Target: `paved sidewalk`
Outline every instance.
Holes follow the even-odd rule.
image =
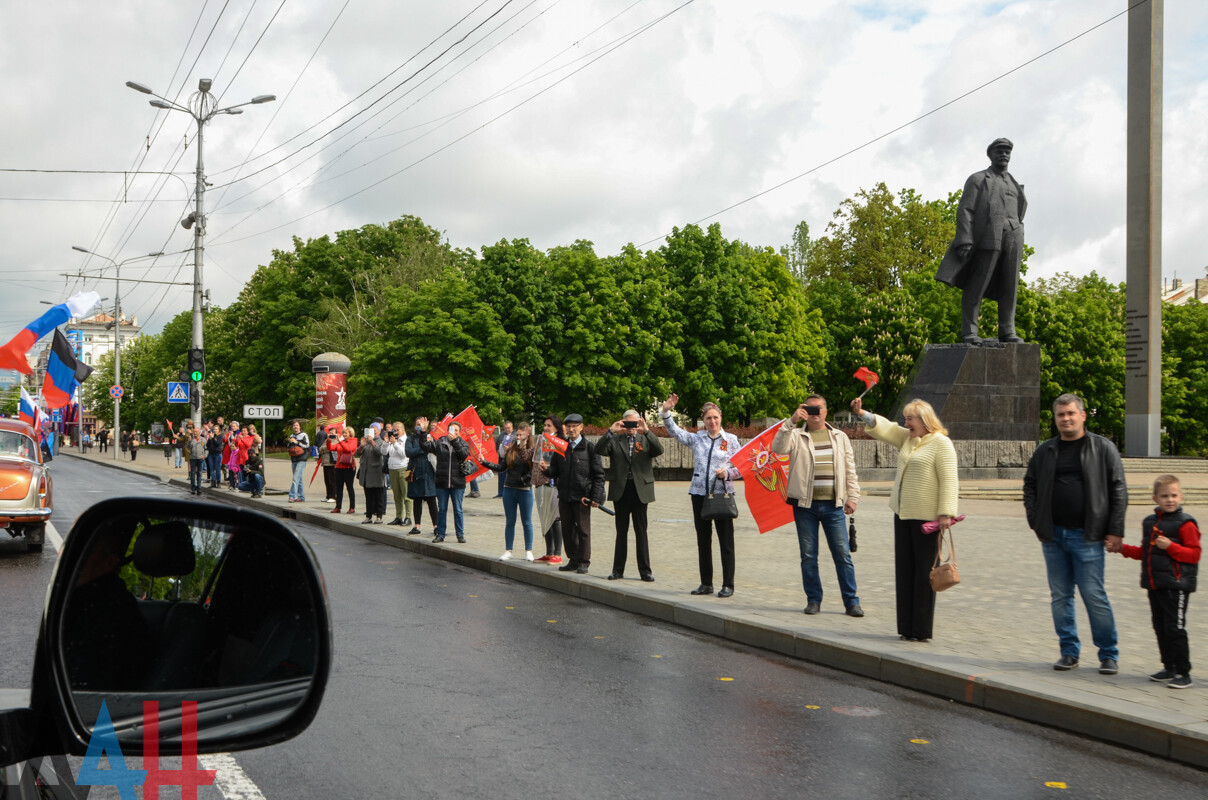
[[[639,582],[632,547],[625,580],[609,581],[615,532],[610,516],[593,514],[593,561],[588,577],[559,572],[553,567],[521,561],[498,562],[503,546],[502,506],[497,499],[465,499],[467,544],[432,544],[429,536],[405,537],[397,526],[360,525],[361,515],[333,515],[322,500],[321,475],[308,490],[306,503],[288,504],[284,494],[255,499],[223,489],[206,491],[275,513],[671,622],[730,639],[1208,768],[1208,673],[1199,674],[1196,688],[1177,692],[1146,678],[1160,667],[1145,592],[1139,586],[1139,562],[1108,554],[1107,581],[1120,634],[1120,674],[1100,677],[1085,613],[1079,602],[1079,627],[1084,639],[1082,667],[1062,674],[1050,667],[1059,654],[1049,610],[1049,598],[1041,547],[1025,523],[1021,502],[964,498],[960,509],[970,517],[955,528],[962,583],[938,598],[935,639],[927,644],[900,642],[896,636],[892,558],[892,516],[884,496],[866,496],[857,515],[859,550],[854,556],[860,597],[867,617],[856,619],[845,616],[833,569],[823,547],[821,570],[825,595],[821,615],[804,617],[798,548],[791,526],[759,536],[741,499],[736,529],[736,593],[729,599],[688,595],[698,584],[695,541],[686,482],[659,483],[650,513],[652,563],[656,583]],[[147,448],[136,464],[93,453],[83,457],[187,485],[187,469],[174,470],[158,451]],[[1208,651],[1208,610],[1193,602],[1188,625],[1194,661]],[[270,489],[289,487],[289,462],[268,458],[266,472]],[[1148,506],[1130,506],[1126,539],[1134,542]],[[1149,474],[1129,474],[1129,485],[1142,486],[1153,479]],[[1208,475],[1187,474],[1188,485],[1208,484]],[[1187,510],[1208,521],[1208,510],[1191,506]],[[517,530],[517,551],[523,558],[522,533]]]

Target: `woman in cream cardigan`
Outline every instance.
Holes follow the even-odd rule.
[[[933,520],[938,522],[941,534],[948,529],[951,518],[957,514],[958,482],[955,450],[932,406],[925,401],[913,400],[903,408],[904,427],[863,410],[861,400],[855,399],[851,405],[853,412],[862,419],[870,436],[899,448],[896,475],[890,501],[894,515],[895,573],[897,608],[897,627],[901,639],[908,641],[928,641],[932,637],[936,593],[931,589],[929,575],[936,556],[937,536],[923,533],[922,523]]]

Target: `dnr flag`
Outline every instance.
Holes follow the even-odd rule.
[[[59,325],[67,323],[72,317],[82,317],[101,301],[98,292],[87,292],[74,295],[65,302],[54,306],[29,324],[6,344],[0,347],[0,369],[12,369],[28,375],[32,372],[26,360],[26,354],[41,337]]]
[[[47,368],[42,395],[50,409],[61,408],[69,403],[78,385],[90,375],[94,368],[77,360],[68,341],[61,331],[56,329]]]

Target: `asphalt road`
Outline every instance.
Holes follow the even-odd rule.
[[[273,748],[236,754],[237,762],[267,798],[364,796],[422,798],[812,797],[855,798],[1204,797],[1208,776],[1198,770],[692,633],[644,618],[303,525],[298,528],[319,554],[334,610],[335,666],[320,715],[303,736]],[[40,557],[0,550],[0,600],[4,605],[0,662],[8,686],[27,686],[37,619],[54,555],[49,547]],[[56,525],[64,535],[78,512],[100,497],[144,492],[188,495],[143,478],[62,458],[56,465]]]

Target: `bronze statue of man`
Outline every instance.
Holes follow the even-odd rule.
[[[1010,140],[999,137],[986,148],[992,166],[970,176],[965,183],[957,214],[955,236],[946,253],[935,276],[937,280],[963,290],[961,336],[964,343],[977,346],[984,341],[978,337],[978,320],[982,298],[998,301],[998,341],[1018,343],[1024,341],[1016,334],[1015,317],[1019,277],[1024,241],[1023,220],[1026,208],[1024,189],[1007,170],[1013,146]]]

